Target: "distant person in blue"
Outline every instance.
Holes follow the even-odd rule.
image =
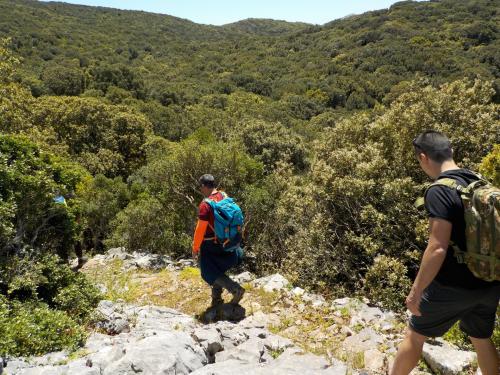
[[[66,200],[65,197],[58,192],[57,192],[55,197],[53,199],[54,203],[59,204],[66,206],[67,206]]]
[[[222,293],[224,288],[233,295],[230,304],[238,304],[244,296],[245,289],[226,275],[225,272],[239,264],[239,258],[237,251],[230,252],[224,251],[223,247],[216,237],[214,229],[215,221],[215,217],[210,205],[205,200],[200,203],[199,207],[198,220],[194,236],[192,250],[194,259],[199,259],[202,277],[212,288],[212,301],[211,306],[216,307],[223,304]],[[200,190],[205,198],[218,202],[225,198],[225,194],[216,189],[216,183],[214,177],[208,173],[199,178]]]
[[[56,243],[57,243],[56,248],[57,253],[62,260],[68,261],[72,248],[74,251],[78,262],[76,268],[81,268],[87,260],[87,258],[83,256],[83,251],[81,235],[77,235],[81,231],[80,224],[80,215],[73,213],[76,225],[72,224],[68,211],[68,207],[66,199],[59,190],[56,190],[53,197],[54,207],[49,223],[54,229],[58,237]]]

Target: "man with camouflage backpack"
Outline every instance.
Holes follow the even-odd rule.
[[[231,304],[239,304],[246,290],[226,275],[225,272],[237,265],[241,260],[242,251],[240,246],[243,216],[238,206],[224,193],[217,190],[214,177],[208,173],[199,178],[201,192],[205,198],[200,204],[197,224],[193,241],[193,257],[200,260],[201,276],[212,288],[212,307],[223,305],[222,293],[224,288],[233,295]]]
[[[430,231],[428,244],[423,256],[419,271],[406,301],[407,306],[412,314],[405,339],[400,345],[391,371],[392,375],[405,375],[410,373],[419,360],[426,338],[443,336],[456,322],[460,322],[460,329],[470,337],[478,356],[478,363],[483,375],[497,375],[499,363],[498,354],[491,340],[500,293],[500,189],[493,187],[478,175],[471,171],[459,168],[454,161],[450,142],[444,134],[434,131],[426,131],[415,138],[413,144],[416,156],[423,171],[435,181],[425,192],[424,205],[429,217]]]

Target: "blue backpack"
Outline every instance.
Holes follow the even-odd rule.
[[[215,235],[225,251],[231,252],[236,250],[239,251],[240,246],[242,239],[242,233],[244,218],[241,208],[235,203],[233,199],[222,193],[224,197],[221,201],[216,202],[208,198],[203,200],[212,208],[215,220],[214,222],[215,226],[214,229]]]

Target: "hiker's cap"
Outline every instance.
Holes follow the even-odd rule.
[[[214,187],[215,185],[215,179],[213,175],[209,174],[203,174],[199,179],[200,186]]]

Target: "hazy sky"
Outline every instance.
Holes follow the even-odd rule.
[[[126,0],[71,0],[64,2],[79,4],[109,7],[123,9],[131,9],[166,14],[188,19],[198,23],[220,25],[248,18],[269,18],[290,21],[298,21],[317,24],[322,24],[352,14],[359,14],[371,10],[387,8],[397,1],[389,0],[238,0]]]

